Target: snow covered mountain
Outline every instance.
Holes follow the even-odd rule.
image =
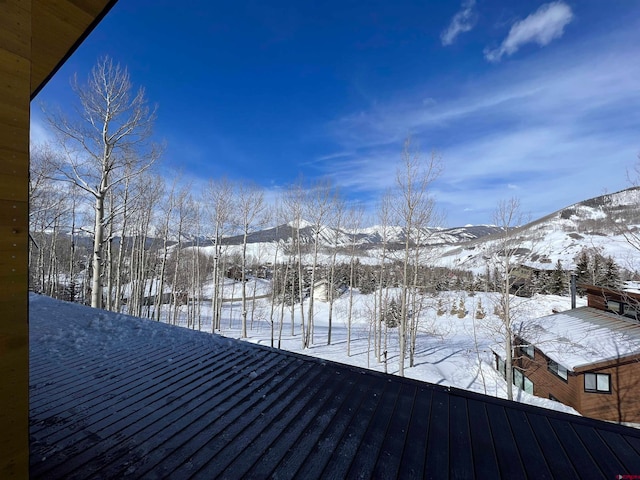
[[[640,187],[634,187],[625,190],[581,201],[517,228],[513,232],[519,242],[525,245],[523,262],[539,268],[551,269],[559,259],[565,268],[572,268],[576,256],[585,248],[596,250],[605,256],[612,256],[619,265],[632,271],[640,268],[640,252],[632,247],[623,235],[623,231],[640,232]],[[494,248],[500,228],[488,225],[467,226],[452,228],[430,228],[423,231],[424,244],[432,246],[436,254],[431,257],[439,258],[438,262],[443,266],[456,267],[475,270],[485,265],[488,252]],[[352,234],[346,231],[323,226],[319,233],[321,244],[349,246],[355,240],[361,253],[379,248],[383,241],[384,228],[380,226],[365,227]],[[250,234],[248,239],[249,243],[270,243],[289,240],[296,231],[291,225],[281,225]],[[386,227],[387,248],[400,248],[405,242],[405,230],[400,227]],[[313,241],[315,228],[305,222],[300,230],[301,243],[308,244]],[[229,244],[240,244],[243,236],[236,236],[224,240]],[[529,255],[530,251],[535,251],[536,255]]]
[[[322,226],[319,232],[320,243],[324,245],[340,245],[344,246],[351,245],[354,240],[361,249],[374,248],[382,244],[384,236],[383,227],[379,226],[370,227],[358,230],[354,233]],[[423,228],[423,236],[426,244],[432,245],[455,244],[489,235],[498,231],[498,227],[486,225],[475,226],[469,225],[464,227],[446,228]],[[295,233],[295,229],[290,225],[282,225],[248,234],[248,243],[263,243],[290,240]],[[403,228],[395,226],[386,227],[386,235],[387,243],[392,246],[404,244],[406,238]],[[306,223],[300,230],[300,237],[301,243],[306,244],[313,242],[315,234],[315,227]],[[226,238],[225,243],[233,245],[242,243],[242,235]]]
[[[517,228],[512,232],[518,242],[525,247],[524,253],[527,258],[523,263],[540,268],[551,269],[559,259],[565,268],[573,268],[576,256],[585,248],[597,251],[604,256],[611,256],[617,264],[631,271],[638,271],[640,267],[640,251],[632,246],[628,240],[629,235],[640,236],[640,187],[633,187],[625,190],[592,198],[572,205]],[[449,245],[440,249],[440,263],[444,265],[475,269],[486,263],[484,259],[489,251],[496,245],[496,235],[492,234],[455,245]],[[530,251],[535,251],[537,255],[530,255]]]

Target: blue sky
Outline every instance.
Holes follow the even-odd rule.
[[[68,81],[75,71],[83,79],[100,56],[107,54],[128,68],[135,86],[144,86],[149,100],[159,106],[154,136],[167,144],[160,166],[171,177],[176,169],[195,184],[222,176],[255,181],[274,193],[299,178],[330,177],[348,199],[372,206],[385,188],[392,186],[404,139],[410,134],[427,156],[434,150],[441,157],[444,170],[432,191],[448,226],[489,223],[499,200],[516,196],[533,219],[580,200],[627,187],[626,169],[637,163],[640,143],[640,3],[630,0],[556,2],[491,0],[439,1],[398,0],[301,2],[292,0],[213,2],[205,1],[121,0],[39,95],[32,109],[32,130],[35,141],[47,136],[38,101],[68,109],[73,100]]]

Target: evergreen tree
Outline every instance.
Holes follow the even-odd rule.
[[[589,273],[590,271],[590,260],[587,251],[583,249],[580,253],[576,261],[575,269],[576,279],[576,283],[590,283]],[[583,296],[586,292],[580,288],[577,290],[579,295]]]
[[[390,302],[387,305],[383,313],[383,320],[388,328],[394,328],[398,326],[400,315],[400,309],[398,303],[395,298],[392,298]]]
[[[556,264],[555,268],[551,274],[550,281],[549,290],[551,294],[561,295],[565,294],[567,290],[566,285],[566,273],[563,268],[560,260],[558,260]]]
[[[548,288],[547,271],[534,271],[531,278],[531,293],[534,294],[538,293],[541,294],[549,294]]]
[[[457,314],[458,318],[464,318],[466,315],[466,306],[463,298],[461,296],[459,302],[458,306],[458,310]]]
[[[610,256],[605,259],[602,275],[602,281],[601,285],[610,288],[615,289],[619,288],[621,283],[620,278],[619,268],[611,256]]]

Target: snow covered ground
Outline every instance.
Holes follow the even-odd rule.
[[[420,329],[417,341],[414,366],[409,368],[406,361],[405,376],[428,382],[455,387],[506,398],[506,383],[494,368],[491,348],[500,342],[499,328],[500,320],[493,314],[494,294],[481,292],[471,297],[465,292],[442,292],[439,297],[447,313],[439,316],[436,311],[437,298],[431,299],[431,305],[420,318]],[[376,360],[373,331],[369,321],[374,304],[374,295],[364,295],[354,292],[353,299],[350,356],[347,352],[349,293],[336,300],[334,307],[331,345],[327,344],[329,304],[318,301],[314,302],[314,338],[310,349],[302,346],[300,305],[295,305],[292,328],[290,308],[285,308],[281,339],[281,348],[311,356],[379,371],[385,371],[385,364]],[[124,315],[90,309],[36,295],[31,295],[31,315],[45,315],[48,322],[54,322],[58,316],[95,314],[92,332],[69,332],[70,338],[80,338],[101,344],[108,344],[107,339],[124,338],[130,335],[140,335],[141,328],[153,332],[151,320],[138,321]],[[264,298],[248,304],[248,341],[270,346],[272,336],[270,303]],[[570,298],[555,296],[537,296],[531,299],[516,298],[518,320],[532,319],[570,308]],[[241,338],[241,302],[224,302],[220,334],[232,338]],[[393,374],[398,373],[398,337],[396,329],[388,329],[386,372]],[[515,395],[518,401],[576,414],[575,410],[560,403],[530,395],[516,389]],[[211,305],[204,302],[200,319],[193,327],[211,333]],[[280,306],[273,311],[275,346],[278,341]],[[171,339],[163,328],[162,335],[150,335],[160,348]],[[462,298],[467,314],[462,318],[450,312],[453,305],[457,306]],[[476,320],[474,314],[480,301],[487,316],[482,320]],[[173,331],[176,336],[180,335],[187,321],[182,318],[183,328],[177,327]],[[263,293],[266,284],[260,284],[256,290],[257,296]],[[305,304],[305,315],[309,307]]]

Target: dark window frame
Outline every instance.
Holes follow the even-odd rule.
[[[519,347],[521,352],[527,357],[531,359],[535,359],[535,347],[531,344],[525,343],[524,345],[520,345]]]
[[[547,367],[548,371],[554,374],[558,378],[564,382],[568,384],[569,369],[549,358],[547,362]],[[566,373],[566,378],[560,374],[560,367],[562,367]]]
[[[615,299],[607,297],[605,299],[605,309],[617,315],[620,315],[633,320],[640,323],[640,305],[635,301],[631,304],[622,300]]]
[[[516,367],[513,367],[513,385],[525,392],[529,393],[533,395],[534,389],[534,382],[525,375],[525,372]],[[531,386],[531,391],[527,391],[527,381]],[[522,381],[517,383],[518,375],[519,375]],[[515,373],[518,372],[518,374]]]
[[[585,393],[610,394],[612,393],[611,382],[611,374],[606,373],[586,372],[584,374],[584,381],[583,381]],[[608,390],[603,390],[598,388],[598,377],[607,377]],[[593,376],[595,383],[595,389],[587,388],[587,376]]]

